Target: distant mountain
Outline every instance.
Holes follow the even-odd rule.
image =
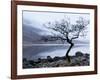
[[[73,40],[73,43],[78,44],[89,44],[89,41],[85,41],[77,40]]]
[[[35,40],[39,40],[40,38],[41,37],[39,32],[41,32],[41,30],[31,26],[32,25],[24,24],[23,25],[22,31],[23,30],[22,32],[23,36],[23,43],[31,43]]]
[[[50,38],[50,34],[49,36],[43,35],[40,34],[46,31],[43,30],[35,27],[32,26],[34,25],[24,24],[23,25],[23,44],[29,44],[27,43],[38,44],[62,44],[63,43],[61,40],[51,41],[46,40],[48,41],[43,40],[43,37],[47,38],[46,39]],[[73,43],[78,44],[89,44],[89,41],[84,40],[86,41],[78,40],[73,40]],[[67,44],[66,40],[64,43],[66,43]]]

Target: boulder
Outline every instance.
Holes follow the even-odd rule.
[[[75,55],[76,57],[83,56],[83,53],[79,51],[78,52],[77,51]]]
[[[85,56],[88,60],[89,58],[89,54],[87,53],[86,52]]]
[[[25,58],[23,58],[23,68],[32,68],[32,67],[34,63],[33,61],[29,60],[28,60]]]
[[[23,58],[23,68],[27,67],[28,63],[29,64],[26,58]]]
[[[34,63],[40,63],[41,62],[40,59],[34,59]]]
[[[53,62],[53,58],[52,60],[51,56],[47,56],[47,60],[50,62]]]
[[[60,58],[64,60],[66,59],[66,56],[64,56],[62,57]]]
[[[38,58],[38,62],[40,63],[41,62],[41,58]]]
[[[35,65],[34,61],[33,60],[29,60],[29,64],[31,65]]]
[[[49,61],[46,59],[41,59],[41,63],[47,63]]]
[[[57,56],[52,59],[55,61],[57,61],[61,59],[61,58]]]
[[[26,62],[28,60],[25,58],[23,58],[23,62]]]

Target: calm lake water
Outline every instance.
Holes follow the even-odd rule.
[[[47,56],[51,56],[52,58],[56,56],[65,56],[66,53],[70,45],[62,44],[34,44],[28,45],[29,44],[23,46],[23,57],[26,58],[30,60],[32,60],[40,58],[46,58]],[[90,51],[89,53],[90,48],[89,50],[89,44],[75,44],[74,46],[69,53],[69,55],[76,55],[74,54],[78,51],[80,51],[84,53],[88,53],[89,55]]]

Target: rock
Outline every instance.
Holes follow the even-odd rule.
[[[82,61],[87,61],[87,59],[83,57],[81,60]]]
[[[66,59],[66,56],[64,56],[62,57],[60,58],[64,60]]]
[[[23,68],[28,68],[28,65],[30,65],[26,62],[23,63]]]
[[[70,66],[76,66],[78,64],[76,62],[72,62],[71,61]]]
[[[26,62],[28,60],[25,58],[23,58],[23,62]]]
[[[61,59],[61,58],[56,56],[56,57],[53,58],[54,61],[57,61]]]
[[[39,63],[42,62],[38,59],[34,59],[34,63]]]
[[[86,66],[90,65],[90,57],[89,59],[90,55],[90,54],[85,53],[84,55],[83,53],[79,51],[77,52],[76,52],[75,56],[70,56],[71,62],[69,62],[67,61],[65,56],[60,57],[58,56],[57,56],[53,58],[51,56],[47,56],[47,58],[41,59],[43,58],[39,58],[34,60],[27,60],[25,57],[23,60],[23,68],[41,68],[54,67],[59,67],[72,66]]]
[[[53,62],[53,58],[52,60],[51,56],[47,56],[47,60],[50,62]]]
[[[49,61],[46,59],[41,59],[41,63],[47,63]]]
[[[29,64],[31,65],[35,65],[35,62],[33,60],[29,60]]]
[[[54,67],[61,67],[59,66],[64,63],[61,63],[64,61],[60,60],[59,61],[55,61],[50,63],[49,66]]]
[[[41,62],[41,58],[38,58],[38,62],[40,63]]]
[[[24,68],[32,68],[33,66],[29,64],[25,67],[24,65]]]
[[[88,60],[89,58],[89,54],[86,53],[85,56]]]
[[[76,52],[75,56],[80,57],[78,56],[83,56],[83,53],[79,51],[77,52]]]
[[[32,66],[34,62],[30,60],[29,61],[25,58],[23,58],[23,68],[32,68]]]
[[[28,62],[26,58],[23,58],[23,68],[26,68],[29,63]]]

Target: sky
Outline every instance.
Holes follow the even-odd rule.
[[[69,12],[71,13],[67,12],[62,13],[58,12],[47,12],[43,11],[45,12],[41,11],[43,12],[39,11],[23,11],[23,23],[28,24],[26,25],[31,25],[33,27],[38,28],[36,29],[46,30],[49,32],[50,32],[50,30],[48,31],[48,29],[47,29],[42,25],[45,24],[50,21],[51,22],[58,21],[64,18],[70,18],[70,21],[73,25],[78,18],[79,20],[79,17],[83,17],[84,19],[89,20],[90,18],[90,16],[87,12],[86,14],[84,13],[79,14],[81,13],[73,13]],[[81,37],[78,39],[83,40],[83,38],[85,40],[89,40],[90,38],[90,34],[89,36],[90,31],[89,33],[90,27],[88,24],[87,29],[88,32],[87,35],[85,38],[83,37]],[[45,34],[45,31],[44,33],[42,32],[41,34]]]

